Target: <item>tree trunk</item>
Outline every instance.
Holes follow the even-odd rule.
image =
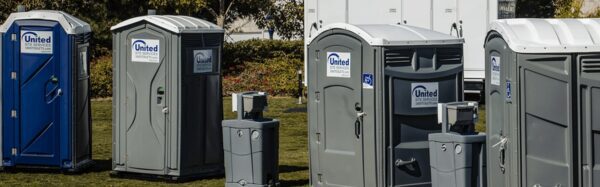
[[[217,18],[217,25],[221,27],[222,28],[224,28],[225,21],[225,17],[227,13],[226,14],[225,5],[225,0],[219,0],[219,10]]]
[[[225,22],[225,14],[224,16],[221,12],[217,17],[216,19],[217,23],[217,24],[219,27],[224,28]]]

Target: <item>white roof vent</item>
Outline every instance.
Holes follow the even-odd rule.
[[[504,19],[493,22],[490,26],[490,32],[498,32],[513,51],[521,53],[560,53],[583,52],[596,52],[600,51],[600,19]]]
[[[44,20],[55,21],[60,24],[67,34],[78,34],[91,32],[91,28],[89,24],[67,13],[61,11],[47,10],[35,10],[31,11],[12,13],[4,23],[0,27],[0,33],[6,33],[7,31],[15,21],[22,20]]]
[[[380,24],[360,25],[355,25],[344,23],[335,23],[325,26],[324,28],[320,29],[318,33],[309,39],[307,43],[311,43],[313,39],[317,38],[322,33],[333,30],[346,30],[360,36],[373,46],[382,46],[415,45],[435,45],[460,44],[464,42],[464,40],[460,38],[423,28],[405,25]]]
[[[148,15],[133,18],[126,20],[110,28],[113,31],[132,25],[136,24],[140,22],[147,22],[159,27],[175,33],[181,33],[216,32],[223,33],[224,31],[222,28],[210,22],[200,19],[192,17],[186,16],[160,15]],[[149,10],[149,14],[152,12]]]

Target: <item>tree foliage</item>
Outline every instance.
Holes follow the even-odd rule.
[[[521,18],[549,18],[553,17],[554,13],[554,5],[553,0],[517,0],[516,5],[516,17]]]
[[[583,0],[521,0],[517,0],[516,13],[517,17],[522,18],[569,18],[592,17],[596,17],[600,16],[600,11],[596,10],[584,15],[582,11],[583,4]]]
[[[283,0],[275,3],[267,10],[262,12],[254,19],[257,20],[257,25],[262,28],[271,28],[275,30],[278,34],[280,36],[285,39],[302,38],[304,33],[303,26],[304,28],[304,13],[303,2],[298,2],[294,0]]]
[[[20,1],[10,0],[0,1],[0,23],[4,21],[8,16],[16,10],[17,5],[21,4],[25,6],[27,10],[60,10],[68,13],[85,21],[90,24],[94,33],[93,39],[94,49],[92,53],[93,58],[109,54],[112,47],[112,36],[110,27],[130,18],[145,15],[148,9],[157,9],[159,14],[182,15],[186,15],[203,19],[213,22],[217,22],[220,26],[227,28],[229,23],[238,18],[243,17],[255,17],[273,6],[273,1],[269,0],[151,0],[147,1],[131,0],[22,0]]]
[[[251,17],[261,13],[273,5],[270,0],[182,0],[178,1],[168,0],[150,0],[149,5],[154,8],[158,9],[165,12],[180,14],[202,18],[216,22],[216,24],[224,28],[228,28],[229,24],[230,23],[237,18],[244,17]]]
[[[193,16],[195,15],[203,9],[206,8],[207,4],[206,0],[180,0],[176,1],[170,0],[149,0],[148,2],[150,6],[151,6],[164,12],[167,12],[172,14],[183,15]]]
[[[10,0],[0,2],[0,22],[2,22],[12,13],[16,10],[17,5],[21,4],[25,6],[27,10],[59,10],[68,13],[89,23],[93,31],[93,38],[92,43],[94,46],[94,50],[92,50],[92,57],[107,55],[112,47],[112,36],[110,27],[126,19],[144,14],[148,7],[146,1],[124,0],[62,0],[58,1],[48,0],[28,0],[16,1]]]
[[[583,5],[583,0],[556,0],[555,4],[556,6],[555,13],[555,17],[558,18],[569,18],[590,17],[599,17],[600,15],[600,11],[597,7],[596,9],[589,12],[584,13],[582,9],[584,4]]]

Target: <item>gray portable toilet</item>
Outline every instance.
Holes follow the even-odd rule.
[[[402,25],[355,25],[336,23],[320,29],[320,32],[308,41],[307,51],[308,65],[308,94],[310,162],[310,178],[312,186],[398,186],[431,185],[431,175],[429,163],[429,154],[428,134],[442,131],[437,122],[437,103],[461,101],[463,96],[463,61],[462,54],[463,40],[452,36],[421,28]]]
[[[493,22],[485,42],[486,60],[486,86],[487,150],[488,186],[600,186],[600,168],[596,167],[600,153],[597,137],[600,133],[600,33],[600,19],[513,19]]]
[[[117,176],[127,175],[132,173],[147,174],[173,180],[184,180],[194,177],[218,174],[223,173],[223,157],[221,121],[223,117],[222,108],[220,66],[224,34],[224,30],[209,22],[196,18],[184,16],[150,15],[129,19],[112,27],[113,37],[113,86],[113,174]]]
[[[32,11],[12,13],[0,28],[0,63],[2,86],[0,138],[2,165],[5,169],[16,167],[58,168],[68,171],[78,171],[92,163],[92,152],[90,94],[89,49],[92,32],[89,24],[73,16],[61,11],[45,10],[32,10]]]

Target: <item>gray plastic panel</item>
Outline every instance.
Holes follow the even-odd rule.
[[[180,155],[183,169],[200,169],[209,165],[213,165],[218,168],[223,162],[222,142],[223,140],[221,122],[223,118],[221,82],[220,69],[222,40],[223,34],[212,33],[210,34],[181,34],[180,69],[181,85],[179,95],[180,101],[179,112],[181,119],[181,148],[182,154]],[[212,71],[199,73],[194,71],[195,62],[194,53],[195,50],[210,50],[212,54]]]
[[[224,147],[226,174],[226,186],[240,186],[242,180],[248,185],[266,185],[273,184],[278,182],[278,142],[279,138],[278,130],[279,122],[275,120],[254,121],[248,120],[224,120],[222,124],[223,128]]]
[[[417,108],[411,108],[411,83],[437,83],[440,91],[438,99],[438,103],[444,103],[462,100],[462,95],[459,95],[458,92],[462,92],[458,86],[458,81],[461,81],[460,73],[444,77],[416,80],[412,76],[409,80],[409,78],[392,78],[393,96],[393,100],[394,114],[399,115],[430,115],[434,112],[437,116],[437,107]]]
[[[580,120],[581,126],[581,147],[582,151],[581,156],[581,170],[582,180],[580,186],[591,187],[600,185],[600,168],[597,166],[600,159],[600,115],[596,115],[600,113],[600,72],[598,66],[600,63],[600,54],[590,54],[588,55],[577,55],[579,77],[578,78],[579,85],[578,88],[580,99],[579,109],[581,110]]]
[[[539,185],[544,186],[568,186],[573,183],[573,162],[572,133],[573,129],[572,118],[572,98],[571,55],[518,55],[518,62],[520,66],[520,77],[521,119],[522,148],[523,186]]]
[[[364,186],[363,171],[363,161],[362,146],[363,136],[355,134],[362,129],[356,129],[357,113],[361,111],[355,111],[355,104],[361,106],[362,100],[361,94],[362,90],[361,86],[362,45],[361,41],[346,35],[333,35],[318,41],[316,48],[310,49],[321,50],[317,60],[317,71],[319,72],[314,74],[317,80],[317,86],[313,92],[317,92],[321,95],[317,103],[318,110],[319,112],[315,114],[318,120],[318,131],[321,132],[321,141],[316,145],[321,166],[320,172],[323,185],[331,185],[360,186]],[[350,78],[327,77],[327,52],[345,52],[350,53],[352,61],[350,70],[351,76]]]
[[[482,171],[484,169],[482,158],[485,151],[485,134],[473,135],[462,135],[447,133],[434,133],[429,135],[429,139],[432,176],[432,186],[437,187],[459,187],[466,186],[479,187],[486,186],[485,180],[485,176]]]
[[[167,96],[171,92],[165,87],[166,69],[171,62],[165,56],[165,50],[160,50],[160,63],[132,62],[128,55],[126,58],[126,77],[125,83],[127,86],[125,91],[127,95],[127,120],[126,142],[127,168],[142,170],[146,170],[150,173],[159,174],[165,174],[165,160],[166,152],[165,139],[160,137],[164,137],[166,125],[165,114],[161,111],[167,106],[165,102],[166,98],[159,98],[157,90],[161,87],[166,90]],[[147,28],[136,30],[132,30],[125,34],[126,41],[122,42],[127,44],[126,54],[131,54],[131,39],[152,39],[159,40],[163,49],[168,49],[174,44],[168,43],[170,34],[148,24]]]
[[[386,97],[389,101],[391,111],[387,114],[390,118],[387,123],[389,131],[390,143],[394,148],[388,157],[392,175],[392,184],[396,186],[407,185],[421,185],[430,184],[431,180],[428,134],[441,132],[441,127],[437,122],[437,103],[428,107],[413,107],[411,101],[414,98],[412,84],[432,83],[437,85],[437,94],[438,103],[444,103],[462,101],[463,97],[462,78],[463,67],[462,62],[462,45],[450,45],[446,46],[418,46],[401,48],[397,47],[385,48],[385,73]],[[393,165],[396,160],[405,161],[415,159],[415,163],[397,167]]]
[[[494,187],[499,186],[518,186],[519,184],[509,181],[511,172],[517,173],[518,168],[512,167],[514,162],[510,159],[515,151],[517,145],[519,144],[517,134],[512,129],[516,128],[508,126],[517,122],[513,121],[516,111],[512,111],[513,106],[517,101],[518,94],[513,94],[513,102],[507,99],[506,84],[508,80],[514,80],[515,73],[514,69],[516,62],[516,54],[510,50],[504,40],[494,33],[491,33],[485,47],[486,55],[485,59],[486,75],[487,79],[485,79],[486,119],[487,149],[486,147],[487,162],[488,186]],[[500,58],[500,65],[499,67],[500,75],[499,85],[491,84],[491,58],[494,56]],[[506,143],[501,143],[503,139],[507,139]],[[512,85],[513,89],[518,89],[517,86]]]
[[[74,102],[76,106],[74,113],[75,120],[74,127],[74,158],[74,164],[80,161],[91,160],[92,158],[92,135],[91,122],[90,79],[90,73],[89,69],[90,65],[89,39],[85,34],[81,34],[79,40],[75,38],[73,40],[78,42],[74,46],[73,53],[77,58],[73,58],[73,69],[75,69],[73,77],[77,77],[73,85],[75,92]]]

